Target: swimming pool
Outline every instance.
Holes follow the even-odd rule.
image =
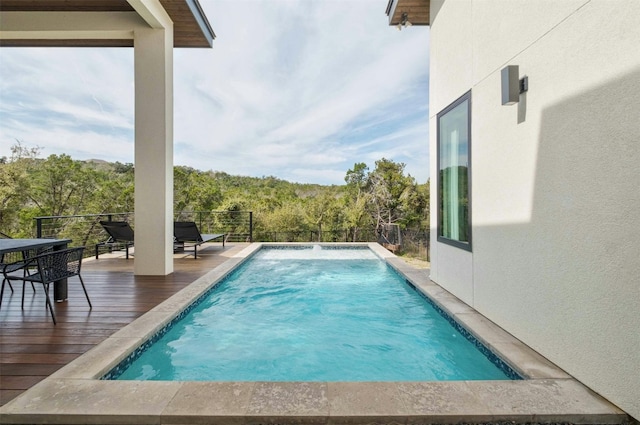
[[[343,246],[366,245],[457,323],[503,359],[525,379],[518,380],[379,382],[136,381],[104,380],[105,375],[149,342],[161,331],[253,254],[267,244],[255,243],[247,245],[227,245],[224,263],[197,278],[187,287],[110,336],[103,342],[0,408],[1,423],[87,424],[228,423],[301,425],[374,423],[385,425],[428,423],[561,423],[606,424],[629,423],[624,413],[592,392],[578,381],[450,293],[430,280],[428,271],[416,269],[377,244],[339,244]]]
[[[480,380],[520,379],[518,375],[427,299],[367,247],[335,248],[337,247],[305,246],[263,248],[188,308],[189,312],[165,328],[107,375],[107,379],[189,381],[307,381],[326,382]]]

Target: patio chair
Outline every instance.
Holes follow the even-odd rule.
[[[38,255],[22,262],[21,266],[17,269],[13,270],[13,263],[7,264],[2,269],[4,277],[7,281],[15,280],[23,282],[23,290],[21,307],[24,309],[24,295],[26,282],[37,283],[41,283],[45,292],[46,302],[46,306],[49,310],[54,323],[57,323],[55,315],[49,295],[49,285],[57,281],[75,276],[78,276],[89,305],[92,310],[92,305],[82,278],[80,273],[84,247],[77,247],[63,250],[53,251]],[[35,266],[36,273],[19,276],[11,273],[9,270],[15,271],[28,268]],[[4,290],[4,280],[0,292],[0,306],[2,299],[2,294]]]
[[[23,263],[27,260],[38,255],[52,250],[52,247],[47,247],[43,248],[33,249],[23,251],[0,254],[0,271],[7,265],[11,264],[7,269],[7,273],[12,273],[19,270],[23,270],[23,275],[27,275],[31,272],[30,268],[22,268]],[[6,280],[12,293],[14,292],[13,285],[3,277],[3,286]],[[13,239],[12,237],[0,232],[0,237],[4,239]],[[35,293],[35,287],[32,282],[31,285],[33,290]]]
[[[201,234],[195,222],[174,222],[174,251],[183,251],[186,243],[194,247],[194,258],[197,258],[197,247],[202,244],[208,242],[221,238],[223,248],[225,244],[225,234]]]
[[[109,239],[103,242],[97,243],[95,247],[95,253],[96,259],[98,259],[100,247],[108,247],[110,253],[114,247],[119,248],[124,245],[126,252],[126,259],[129,259],[129,247],[134,246],[134,231],[127,222],[115,221],[100,221],[100,223],[109,236]]]

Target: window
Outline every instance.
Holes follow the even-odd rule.
[[[471,121],[471,92],[468,92],[437,115],[438,174],[438,241],[471,251],[471,208],[470,199]]]

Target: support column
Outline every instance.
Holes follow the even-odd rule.
[[[135,250],[134,275],[166,275],[173,272],[173,30],[170,26],[164,29],[136,29],[134,38],[135,94]]]

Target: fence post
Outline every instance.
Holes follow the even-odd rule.
[[[252,244],[253,241],[253,212],[251,211],[249,211],[249,239]]]
[[[36,237],[38,238],[42,238],[42,218],[36,218]]]

